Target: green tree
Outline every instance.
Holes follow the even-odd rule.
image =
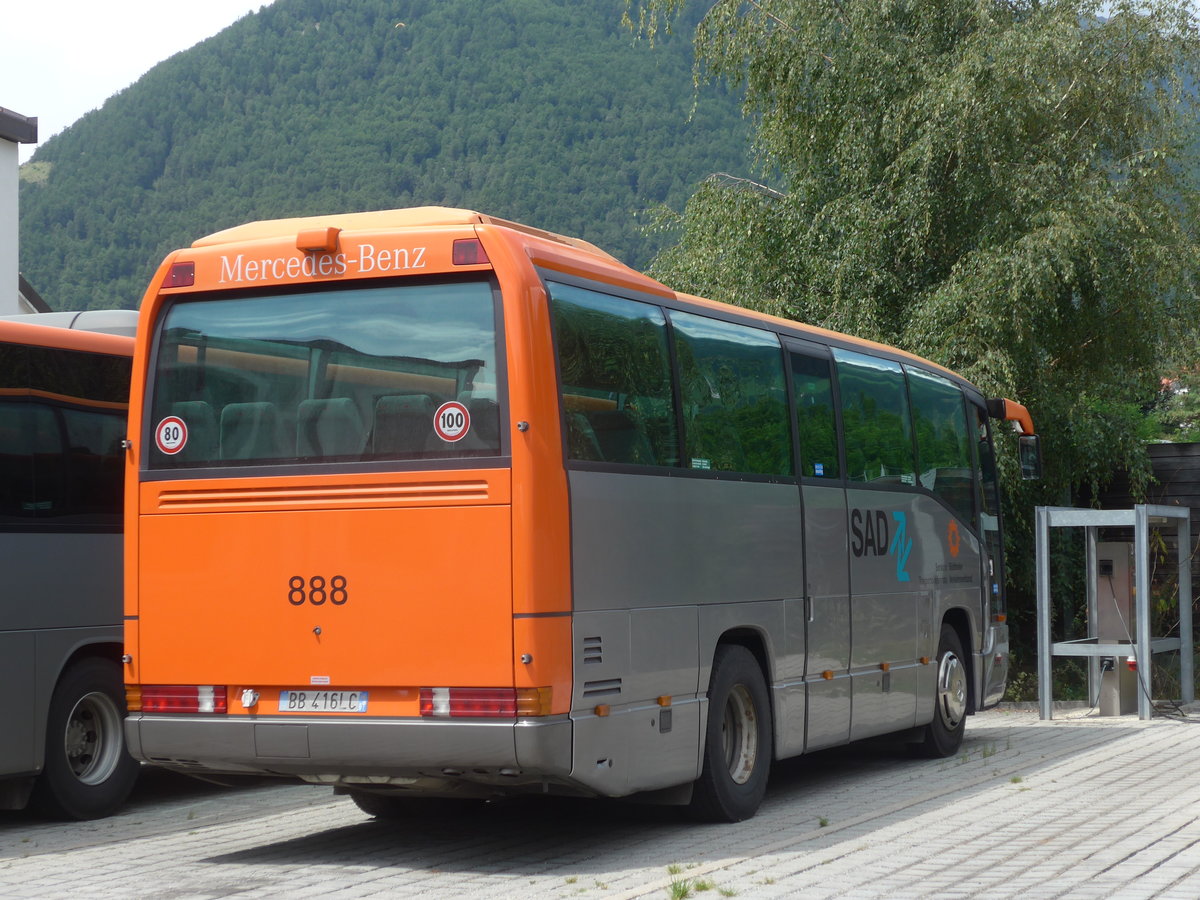
[[[1009,494],[1010,574],[1025,591],[1032,590],[1032,506],[1092,495],[1118,470],[1131,471],[1135,486],[1144,486],[1150,472],[1142,441],[1153,427],[1143,411],[1156,396],[1167,347],[1196,347],[1198,232],[1195,96],[1198,27],[1186,0],[1151,0],[1105,5],[1085,0],[707,0],[695,34],[697,84],[716,79],[742,91],[744,108],[755,127],[756,171],[710,176],[679,213],[663,208],[657,222],[678,241],[656,257],[651,272],[674,287],[897,345],[956,369],[991,394],[1012,397],[1028,404],[1044,440],[1048,478],[1036,488],[1016,480],[1012,452],[1002,457]],[[668,30],[687,0],[626,0],[626,24],[652,39]],[[1018,603],[1014,619],[1032,633],[1032,612]]]
[[[673,286],[895,344],[946,364],[992,392],[1018,398],[1030,406],[1047,442],[1048,494],[1060,502],[1080,486],[1097,487],[1118,467],[1146,472],[1136,423],[1158,386],[1161,349],[1194,321],[1198,254],[1194,106],[1197,29],[1186,2],[1119,3],[1102,20],[1097,3],[1077,0],[889,0],[871,5],[850,0],[717,0],[696,27],[697,79],[725,79],[744,90],[744,108],[754,121],[758,169],[750,178],[714,174],[693,194],[682,213],[661,212],[659,226],[678,229],[678,243],[657,256],[652,271]],[[626,15],[643,33],[654,35],[685,5],[684,0],[630,1]]]

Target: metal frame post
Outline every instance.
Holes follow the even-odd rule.
[[[1149,507],[1140,503],[1134,507],[1135,523],[1134,537],[1135,551],[1135,600],[1134,605],[1136,626],[1133,637],[1136,648],[1138,695],[1138,718],[1144,720],[1152,718],[1152,706],[1150,694],[1152,682],[1152,662],[1150,632],[1150,568],[1148,564],[1149,556]]]
[[[1178,570],[1180,635],[1181,643],[1180,654],[1181,698],[1184,703],[1193,703],[1195,698],[1191,566],[1191,534],[1190,516],[1182,519],[1178,527]]]
[[[1049,508],[1038,506],[1035,511],[1036,593],[1037,601],[1038,655],[1038,684],[1040,719],[1052,719],[1051,662],[1050,588],[1049,551]]]

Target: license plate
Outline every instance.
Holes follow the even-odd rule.
[[[282,712],[315,712],[366,713],[368,706],[368,691],[290,690],[279,691],[278,710]]]

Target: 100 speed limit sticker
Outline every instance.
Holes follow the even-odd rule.
[[[437,410],[434,417],[434,429],[439,438],[447,442],[455,442],[465,437],[470,428],[470,415],[465,405],[457,401],[450,401],[441,405]]]

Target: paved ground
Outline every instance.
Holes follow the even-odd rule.
[[[227,790],[150,772],[127,811],[102,823],[43,823],[17,813],[0,813],[0,896],[105,898],[336,897],[621,898],[690,896],[675,885],[686,883],[692,897],[913,898],[917,897],[1200,898],[1200,715],[1185,721],[1086,718],[1068,713],[1042,723],[1033,712],[994,711],[973,718],[961,756],[945,761],[916,761],[885,745],[845,748],[777,765],[766,802],[757,817],[740,825],[698,827],[669,810],[590,802],[520,802],[490,806],[483,814],[415,828],[377,822],[323,788],[251,783]]]

